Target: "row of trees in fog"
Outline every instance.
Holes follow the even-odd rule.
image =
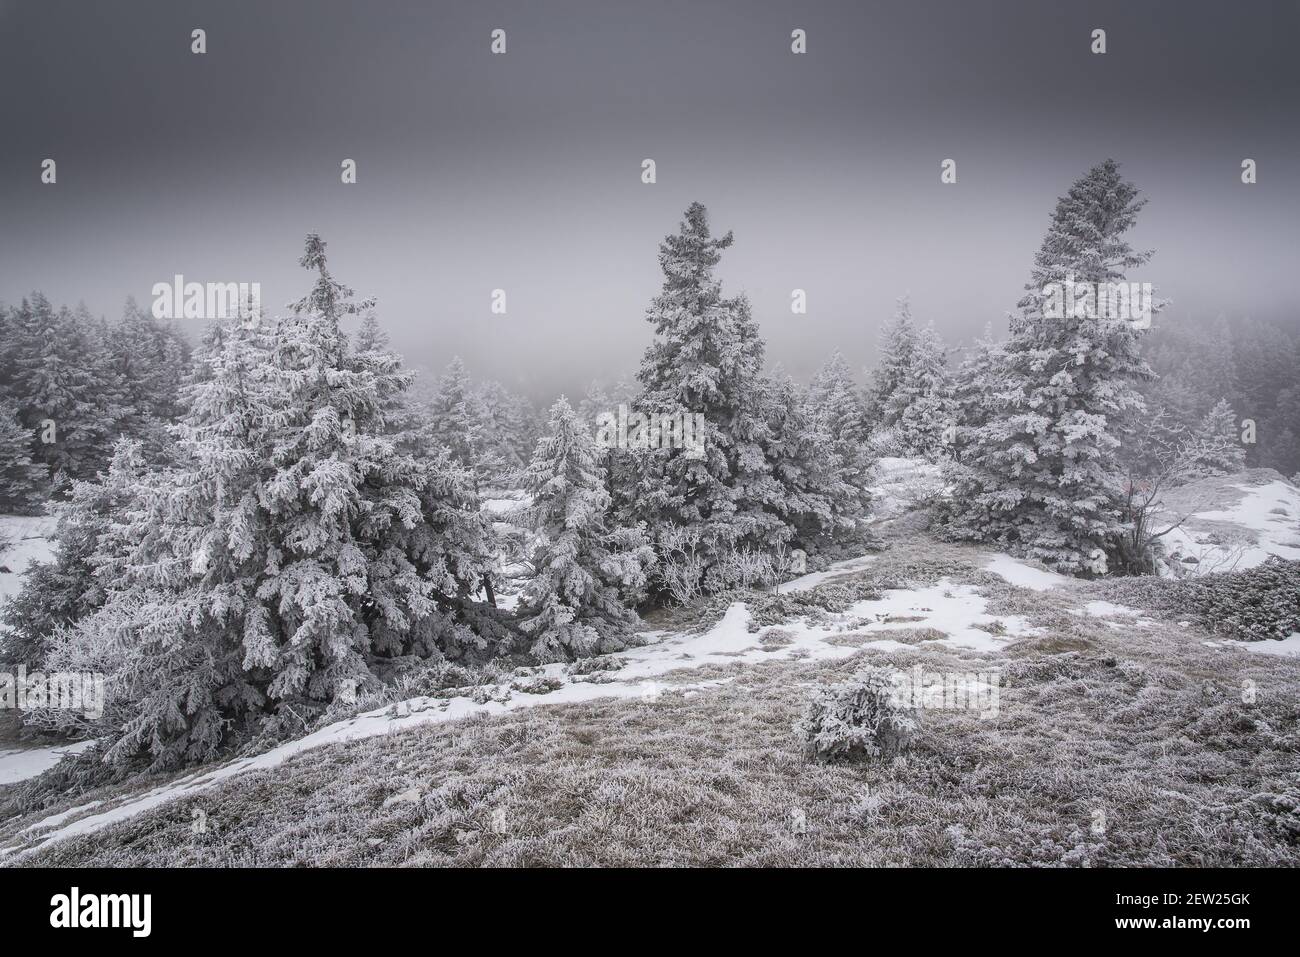
[[[38,292],[15,307],[0,310],[0,511],[38,511],[52,492],[77,479],[90,479],[107,464],[117,439],[125,433],[139,437],[153,454],[166,441],[165,428],[178,414],[178,390],[187,368],[189,347],[173,325],[159,323],[129,299],[119,322],[93,318],[84,306],[56,308]]]
[[[302,262],[314,285],[284,316],[250,315],[215,324],[193,350],[133,307],[116,330],[34,299],[2,314],[17,335],[4,353],[10,438],[41,482],[64,481],[55,561],[33,567],[6,618],[5,657],[53,671],[99,671],[109,676],[109,704],[101,720],[51,710],[34,716],[49,727],[101,736],[110,765],[165,768],[208,759],[252,733],[286,733],[380,687],[383,664],[518,655],[546,663],[621,649],[635,634],[638,608],[773,583],[867,544],[871,477],[877,456],[920,456],[942,464],[954,492],[939,511],[940,534],[1003,546],[1072,573],[1145,569],[1154,543],[1133,532],[1152,499],[1134,497],[1136,487],[1238,468],[1244,460],[1233,403],[1259,410],[1261,442],[1295,401],[1293,376],[1262,393],[1249,341],[1281,349],[1257,326],[1226,327],[1216,377],[1183,371],[1202,344],[1159,333],[1149,362],[1134,325],[1078,317],[1047,319],[1041,289],[1054,280],[1114,282],[1147,258],[1124,239],[1143,203],[1109,160],[1090,171],[1059,201],[1005,341],[987,336],[956,365],[932,326],[915,323],[905,300],[884,328],[879,366],[863,388],[842,356],[833,354],[807,387],[766,366],[765,345],[744,295],[726,295],[714,272],[733,235],[714,235],[704,207],[694,203],[658,250],[664,283],[646,314],[655,331],[635,380],[556,402],[542,415],[497,383],[473,381],[457,359],[417,402],[411,374],[388,347],[373,307],[333,276],[320,237],[309,236]],[[608,442],[596,422],[622,404],[680,429]],[[510,513],[484,510],[486,492],[526,492]],[[47,417],[62,423],[64,448],[44,450],[37,430]],[[1285,439],[1266,453],[1288,467]],[[504,585],[518,592],[513,606],[497,601]],[[700,433],[679,442],[688,416]]]

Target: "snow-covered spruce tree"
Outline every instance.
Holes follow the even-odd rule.
[[[951,530],[958,537],[1000,544],[1068,573],[1106,573],[1124,534],[1121,473],[1116,456],[1122,420],[1143,407],[1134,385],[1152,374],[1138,352],[1139,331],[1129,322],[1068,315],[1060,319],[1048,308],[1049,284],[1120,282],[1127,270],[1145,263],[1151,254],[1135,251],[1124,237],[1144,204],[1134,186],[1121,178],[1116,162],[1108,160],[1089,171],[1058,202],[998,364],[998,382],[983,424],[966,431],[954,485]]]
[[[1239,439],[1236,417],[1226,398],[1221,398],[1201,420],[1191,439],[1194,446],[1195,469],[1205,475],[1230,473],[1240,471],[1245,465],[1245,450]]]
[[[905,296],[898,299],[895,313],[881,328],[879,339],[879,357],[869,383],[864,392],[864,403],[868,422],[874,432],[893,428],[903,407],[893,399],[898,390],[905,386],[913,372],[914,354],[917,343],[917,332],[911,316],[909,299]]]
[[[665,283],[646,314],[657,335],[646,351],[638,378],[643,389],[635,403],[637,414],[703,415],[702,448],[664,447],[615,452],[610,464],[620,524],[632,526],[644,521],[658,546],[663,535],[688,526],[704,575],[720,555],[738,549],[768,551],[790,541],[794,531],[782,517],[784,491],[772,472],[769,448],[771,440],[762,375],[763,343],[745,297],[724,298],[713,270],[733,236],[712,237],[704,205],[692,203],[678,232],[662,241],[659,258]]]
[[[612,401],[608,392],[600,381],[593,380],[588,386],[582,398],[579,403],[577,411],[579,416],[590,430],[594,430],[601,414],[615,412],[615,405]],[[605,450],[597,448],[598,453],[603,454]]]
[[[30,514],[40,511],[46,487],[46,470],[33,462],[31,453],[34,437],[20,422],[17,404],[7,399],[0,399],[0,513]]]
[[[474,599],[491,560],[490,527],[480,514],[466,475],[443,456],[427,459],[411,453],[385,422],[384,409],[411,381],[390,353],[349,351],[338,318],[356,308],[347,289],[330,277],[320,237],[310,236],[302,265],[319,273],[316,285],[290,317],[230,320],[197,359],[195,381],[186,388],[184,417],[175,429],[178,463],[141,478],[136,505],[116,523],[110,553],[95,572],[107,594],[103,606],[54,639],[48,659],[72,670],[109,670],[113,720],[106,759],[123,763],[146,751],[156,769],[211,758],[234,734],[253,730],[274,712],[277,722],[304,721],[336,698],[374,681],[368,664],[374,655],[462,653],[486,647],[492,635],[479,627],[486,615]]]
[[[102,340],[84,307],[76,314],[65,308],[56,311],[47,299],[39,293],[24,301],[12,318],[14,381],[11,386],[23,426],[42,438],[52,426],[52,441],[38,441],[32,446],[33,458],[59,480],[92,477],[108,460],[121,423],[127,415],[120,377],[111,369]]]
[[[1276,406],[1261,427],[1265,432],[1266,449],[1260,450],[1260,461],[1262,466],[1276,469],[1284,474],[1288,473],[1293,465],[1300,464],[1300,386],[1294,386],[1279,393]]]
[[[577,407],[578,416],[595,432],[603,415],[617,415],[620,404],[630,406],[635,404],[639,391],[638,385],[621,377],[617,382],[608,387],[601,381],[593,380],[588,386]],[[603,459],[608,451],[603,447],[598,447],[598,452]]]
[[[531,403],[523,397],[512,392],[496,380],[484,380],[476,390],[477,404],[483,415],[483,430],[484,458],[494,466],[489,480],[500,484],[506,482],[527,464],[538,439],[538,415]]]
[[[1197,408],[1202,398],[1183,376],[1170,376],[1153,383],[1147,383],[1148,388],[1143,390],[1143,403],[1146,410],[1132,422],[1132,440],[1122,452],[1159,455],[1165,452],[1181,448],[1195,431],[1203,415]],[[1141,448],[1134,448],[1134,444],[1140,444]]]
[[[816,372],[809,386],[809,397],[825,418],[827,427],[835,440],[862,441],[867,433],[862,402],[851,367],[839,351],[835,350]]]
[[[808,391],[810,400],[818,414],[822,417],[843,467],[845,480],[860,488],[864,506],[870,500],[864,488],[873,462],[866,444],[869,432],[861,394],[855,382],[852,370],[837,349],[815,374]]]
[[[469,372],[459,356],[454,356],[437,382],[427,409],[428,420],[422,432],[424,440],[431,445],[444,447],[450,452],[452,461],[472,472],[477,480],[486,482],[503,464],[492,459],[486,446],[487,416],[477,392],[472,386]]]
[[[361,326],[353,338],[353,350],[358,353],[377,352],[387,351],[389,343],[389,337],[379,324],[376,316],[372,311],[368,311],[363,317]]]
[[[996,397],[1002,383],[1001,364],[1003,360],[1001,346],[993,337],[992,329],[989,323],[964,358],[953,376],[953,405],[957,419],[952,454],[960,461],[969,436],[988,422],[998,406]]]
[[[180,382],[184,375],[185,357],[183,341],[172,326],[161,324],[139,307],[134,298],[128,298],[121,319],[110,331],[108,338],[108,359],[111,367],[122,383],[129,415],[128,430],[136,435],[140,420],[167,421],[175,411]]]
[[[860,527],[856,519],[870,508],[871,497],[867,487],[875,463],[867,443],[869,431],[861,394],[849,365],[837,349],[816,373],[807,393],[814,413],[820,417],[829,435],[840,471],[839,479],[851,489],[850,495],[836,499],[841,518],[852,519],[851,526]]]
[[[946,347],[931,323],[922,328],[917,335],[911,357],[910,372],[895,390],[886,403],[886,419],[891,420],[897,433],[899,443],[907,453],[934,459],[946,452],[945,434],[955,423],[956,413],[947,363]]]
[[[835,440],[826,411],[811,398],[810,393],[778,368],[768,386],[772,436],[768,448],[775,477],[783,489],[781,515],[795,531],[794,541],[806,548],[827,544],[839,533],[854,528],[868,506],[869,494],[865,490],[864,461],[856,453],[860,446],[853,442]]]
[[[14,360],[16,325],[16,311],[0,303],[0,399],[15,399],[12,389],[16,378]]]
[[[523,590],[519,606],[524,629],[533,639],[531,654],[544,662],[621,650],[638,619],[627,605],[636,601],[646,586],[646,571],[655,558],[641,527],[609,527],[610,498],[603,484],[594,438],[563,395],[551,408],[547,433],[540,440],[525,474],[524,487],[534,500],[527,512],[537,541],[532,557],[535,573]]]
[[[965,461],[980,434],[1000,408],[999,394],[1004,384],[1002,345],[993,338],[991,324],[987,324],[982,334],[962,361],[953,377],[953,399],[955,427],[951,434],[953,441],[947,450],[951,457],[945,462],[944,471],[950,485],[955,486],[964,479]],[[959,506],[963,514],[963,522],[973,527],[982,527],[990,521],[990,505],[986,502],[962,502]],[[949,515],[958,505],[949,505]]]
[[[178,415],[180,386],[187,371],[189,349],[173,325],[160,323],[139,307],[134,299],[129,296],[118,324],[105,331],[105,363],[113,380],[120,384],[122,415],[119,425],[121,433],[141,439],[143,452],[149,460],[157,462],[167,458],[170,439],[165,428]]]

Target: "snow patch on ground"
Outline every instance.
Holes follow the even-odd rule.
[[[34,777],[55,766],[65,754],[77,754],[93,745],[94,741],[83,741],[78,743],[60,745],[51,747],[20,748],[0,750],[0,785],[8,785]]]
[[[46,562],[53,558],[53,545],[51,540],[58,520],[52,516],[30,516],[0,515],[0,601],[17,595],[21,587],[21,575],[32,562]]]
[[[84,805],[51,815],[25,828],[22,833],[27,833],[45,830],[63,823],[78,813],[84,812],[99,806],[104,802],[97,800]]]
[[[784,594],[809,590],[834,578],[863,570],[878,556],[867,555],[833,563],[821,571],[807,574],[777,586],[777,592]]]
[[[1122,617],[1140,617],[1142,613],[1137,609],[1102,600],[1086,602],[1082,609],[1071,609],[1072,613],[1085,615],[1099,618]]]
[[[1223,476],[1193,482],[1172,492],[1157,521],[1170,525],[1182,518],[1182,524],[1165,535],[1163,540],[1168,554],[1166,573],[1181,576],[1244,570],[1260,565],[1272,555],[1291,560],[1300,559],[1300,489],[1268,470],[1256,470],[1245,475]]]
[[[1290,657],[1300,657],[1300,632],[1292,634],[1285,639],[1250,642],[1237,642],[1249,651],[1256,653]]]
[[[1300,632],[1295,632],[1285,639],[1267,640],[1246,642],[1228,639],[1205,641],[1201,643],[1208,647],[1236,650],[1242,650],[1262,654],[1292,658],[1300,658]]]
[[[488,498],[481,500],[480,509],[499,516],[507,516],[513,511],[531,505],[532,497],[521,491],[502,493],[508,497]]]
[[[1037,591],[1045,591],[1068,583],[1072,580],[1063,575],[1033,566],[1007,555],[999,553],[991,556],[984,566],[985,570],[997,575],[1011,584]]]

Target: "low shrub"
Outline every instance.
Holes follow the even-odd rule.
[[[1163,612],[1170,616],[1191,618],[1211,633],[1246,641],[1281,639],[1300,631],[1300,562],[1273,557],[1257,567],[1237,572],[1208,574],[1194,578],[1174,580],[1147,577],[1117,581],[1110,585],[1112,593],[1124,602]]]
[[[796,728],[803,740],[806,758],[820,761],[887,758],[909,748],[919,724],[919,715],[915,708],[903,701],[897,693],[890,670],[872,667],[860,672],[846,682],[822,689],[814,694]]]

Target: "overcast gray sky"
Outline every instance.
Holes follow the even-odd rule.
[[[950,340],[969,340],[1014,305],[1056,198],[1092,164],[1113,155],[1150,199],[1134,238],[1157,254],[1140,276],[1175,301],[1164,321],[1221,312],[1300,318],[1293,276],[1300,236],[1300,2],[921,0],[789,3],[770,0],[479,0],[475,2],[291,0],[135,1],[0,0],[0,300],[12,302],[32,290],[115,317],[128,293],[147,304],[152,285],[180,272],[190,281],[259,281],[271,307],[301,295],[310,280],[295,264],[308,230],[324,235],[337,276],[380,302],[380,316],[412,366],[437,369],[458,351],[475,373],[495,376],[538,397],[635,370],[650,331],[643,312],[659,285],[656,246],[693,199],[708,205],[715,229],[737,235],[719,270],[728,292],[747,291],[775,360],[803,378],[836,346],[857,366],[873,359],[878,328],[901,293]],[[809,314],[791,315],[790,291],[807,289]],[[57,159],[58,184],[40,184],[40,161]],[[1242,158],[1258,161],[1259,183],[1240,184]],[[490,291],[507,290],[508,315],[490,314]],[[940,161],[957,160],[958,184],[940,184]],[[342,159],[358,161],[358,184],[340,184]],[[190,54],[190,31],[205,28],[209,52]],[[488,52],[493,28],[507,30],[507,54]],[[807,30],[807,54],[790,53],[791,29]],[[659,182],[642,185],[640,162],[655,158]],[[1090,53],[1090,32],[1107,30],[1108,53]]]

